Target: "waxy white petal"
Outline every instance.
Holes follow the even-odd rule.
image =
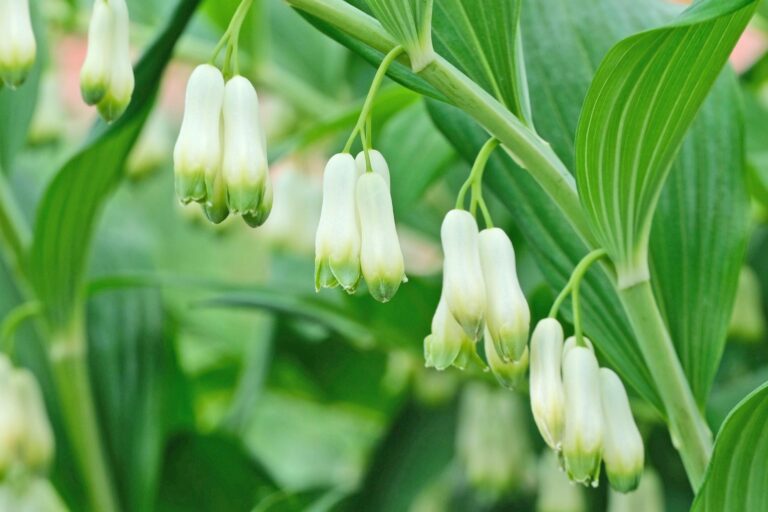
[[[31,23],[28,0],[0,0],[0,85],[4,82],[11,87],[15,87],[23,83],[34,63],[36,55],[36,42]]]
[[[535,422],[546,443],[555,450],[561,450],[565,411],[565,394],[562,381],[561,366],[564,333],[557,319],[547,318],[540,321],[536,326],[531,339],[530,350],[530,401]]]
[[[114,42],[113,38],[116,22],[114,12],[105,0],[95,0],[89,26],[87,52],[80,74],[81,93],[85,102],[90,105],[98,104],[105,96],[110,85]]]
[[[359,215],[361,239],[361,269],[371,295],[380,302],[387,302],[393,297],[402,282],[406,281],[403,257],[397,233],[389,187],[380,174],[367,172],[357,179],[357,210]]]
[[[490,333],[498,355],[505,361],[519,360],[526,348],[530,321],[530,311],[517,276],[514,250],[510,239],[502,229],[490,228],[479,232],[479,252],[486,293],[486,324]]]
[[[390,186],[390,174],[388,165],[383,155],[378,151],[374,149],[368,150],[368,156],[370,160],[372,171],[377,174],[381,175],[384,179],[388,187]],[[355,161],[360,177],[367,172],[367,165],[364,150],[356,156]]]
[[[465,343],[471,342],[461,326],[455,320],[448,309],[444,296],[442,293],[431,324],[431,333],[424,341],[424,349],[426,366],[435,368],[439,370],[443,370],[454,364]]]
[[[478,340],[483,331],[486,302],[486,292],[480,262],[478,244],[478,229],[474,217],[467,211],[455,209],[448,212],[442,224],[441,231],[442,246],[444,253],[444,292],[449,309],[458,322],[473,339]]]

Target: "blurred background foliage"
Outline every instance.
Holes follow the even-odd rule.
[[[178,43],[151,114],[125,164],[125,179],[106,203],[97,224],[87,275],[88,362],[111,473],[123,511],[447,511],[536,510],[540,511],[633,510],[686,510],[692,497],[681,464],[653,407],[635,395],[633,405],[646,441],[650,469],[639,492],[629,498],[610,494],[607,484],[590,490],[569,485],[534,430],[525,391],[502,391],[487,373],[424,370],[421,349],[440,290],[439,224],[469,169],[458,134],[443,135],[432,120],[443,108],[390,80],[377,98],[373,117],[375,145],[388,159],[392,175],[392,190],[410,281],[388,305],[380,306],[363,291],[351,298],[336,290],[315,294],[312,281],[314,236],[320,202],[320,175],[326,156],[340,149],[357,116],[375,69],[364,59],[330,39],[279,0],[258,0],[246,21],[241,43],[241,67],[260,92],[276,190],[275,208],[265,228],[253,230],[231,219],[218,227],[210,226],[196,209],[179,206],[174,198],[171,153],[180,118],[186,79],[194,65],[206,60],[237,6],[238,0],[205,0]],[[102,128],[79,100],[77,74],[84,54],[88,1],[32,1],[42,58],[29,82],[18,91],[0,90],[0,175],[16,198],[23,224],[31,227],[46,186],[75,150]],[[768,17],[756,20],[750,36],[759,41],[739,70],[747,133],[747,156],[752,212],[747,262],[741,273],[728,343],[706,412],[714,430],[740,398],[768,379],[765,320],[768,313],[768,66],[765,38],[759,35]],[[35,371],[45,392],[57,437],[57,455],[50,479],[71,510],[85,510],[83,489],[62,426],[42,341],[30,322],[6,323],[1,340],[16,362]],[[516,224],[515,209],[501,193],[491,204],[496,221],[511,234],[518,254],[518,268],[535,320],[545,315],[554,295]],[[140,53],[172,16],[176,2],[129,0],[134,48]],[[0,319],[24,303],[24,284],[17,279],[14,260],[0,258]]]

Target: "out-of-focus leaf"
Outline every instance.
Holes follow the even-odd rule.
[[[174,45],[197,7],[199,0],[179,0],[174,14],[136,67],[136,85],[132,101],[124,115],[112,125],[104,129],[62,167],[48,187],[38,209],[28,269],[32,284],[45,309],[45,314],[52,327],[57,328],[67,325],[73,312],[82,299],[83,280],[92,232],[102,207],[123,176],[124,163],[150,111],[164,68],[171,56]]]
[[[424,409],[410,402],[402,410],[391,426],[387,435],[376,451],[371,462],[366,476],[357,494],[351,498],[347,504],[348,510],[364,510],[368,512],[403,510],[408,510],[418,496],[423,491],[446,469],[453,459],[454,452],[456,421],[456,409],[454,405],[446,406],[436,409]]]
[[[649,279],[648,246],[653,218],[660,193],[689,128],[756,7],[756,0],[703,0],[695,4],[668,25],[629,37],[616,44],[603,59],[594,76],[583,105],[576,136],[576,176],[581,202],[590,219],[595,236],[607,252],[616,268],[619,286],[625,288]],[[703,366],[708,371],[711,360]]]
[[[278,490],[269,476],[247,453],[238,441],[221,435],[202,435],[194,433],[180,433],[166,446],[159,493],[156,505],[157,512],[187,512],[191,510],[203,512],[234,511],[250,511],[259,503]]]
[[[714,451],[701,486],[691,509],[692,512],[753,511],[768,509],[768,467],[765,463],[768,458],[768,433],[765,428],[768,418],[768,383],[753,392],[735,407],[724,422],[716,438]]]

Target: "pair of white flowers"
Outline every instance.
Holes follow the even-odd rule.
[[[445,260],[442,292],[437,309],[432,320],[431,333],[424,342],[426,364],[441,370],[453,365],[463,368],[475,353],[475,342],[485,335],[484,348],[488,365],[501,383],[512,388],[524,374],[528,364],[527,342],[530,319],[530,311],[517,277],[514,250],[510,239],[501,228],[487,228],[480,232],[474,216],[465,210],[454,209],[447,214],[442,225],[441,236]]]
[[[198,65],[190,76],[186,92],[185,109],[180,131],[174,150],[174,161],[176,192],[183,203],[201,202],[209,219],[216,224],[223,221],[230,212],[241,215],[248,224],[256,228],[265,222],[272,208],[273,193],[268,171],[266,141],[259,122],[259,105],[256,91],[248,79],[237,75],[226,81],[218,68],[209,64]]]
[[[390,190],[389,168],[381,152],[370,150],[366,161],[366,152],[361,152],[355,159],[348,153],[335,154],[327,163],[323,179],[323,199],[315,246],[315,286],[318,291],[324,287],[342,286],[349,294],[355,291],[361,278],[364,277],[370,293],[378,301],[387,302],[395,295],[401,283],[407,281],[404,269],[404,261],[396,229]]]
[[[130,102],[134,88],[134,75],[130,57],[129,26],[129,14],[125,0],[95,0],[88,33],[88,47],[85,60],[81,69],[80,80],[82,97],[88,105],[96,105],[99,112],[106,121],[113,121],[121,116]]]
[[[21,469],[32,472],[40,472],[46,470],[52,458],[54,449],[54,439],[40,390],[34,377],[29,371],[22,369],[15,369],[4,355],[0,355],[0,481],[11,469]]]
[[[530,396],[533,415],[541,435],[549,446],[563,455],[566,471],[572,480],[586,484],[597,485],[601,461],[604,460],[608,477],[612,487],[621,492],[629,492],[637,487],[644,467],[644,451],[643,442],[632,415],[626,391],[619,377],[610,369],[600,368],[589,340],[585,339],[586,346],[579,346],[573,336],[564,341],[562,326],[552,317],[538,322],[531,339]]]
[[[31,21],[28,0],[0,0],[0,88],[4,85],[14,88],[22,84],[25,80],[34,64],[36,56],[36,43]]]

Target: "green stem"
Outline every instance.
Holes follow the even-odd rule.
[[[85,337],[81,321],[76,321],[73,328],[52,334],[50,349],[50,361],[65,427],[86,484],[91,510],[95,512],[115,512],[119,510],[102,446],[102,442],[88,373]]]
[[[25,254],[31,240],[31,234],[9,185],[4,174],[0,170],[0,244],[5,250],[9,264],[17,273],[21,274]]]
[[[377,92],[383,80],[390,65],[398,56],[402,54],[404,50],[401,46],[396,46],[391,48],[382,61],[374,77],[370,88],[357,122],[344,148],[344,153],[349,153],[355,138],[364,126],[367,118],[370,114],[373,103]]]
[[[649,282],[645,281],[625,289],[619,290],[619,295],[639,342],[639,346],[659,392],[663,403],[673,444],[680,453],[692,487],[695,492],[701,484],[712,449],[712,435],[698,408],[687,379],[657,305]]]
[[[549,318],[556,318],[560,307],[569,293],[572,294],[573,306],[573,315],[576,343],[580,346],[586,346],[583,337],[581,320],[580,295],[580,284],[590,267],[596,262],[607,255],[605,249],[596,249],[587,254],[576,266],[569,280],[554,302],[549,314]]]
[[[41,306],[39,302],[35,301],[29,301],[19,305],[6,314],[0,327],[0,349],[11,356],[14,352],[14,336],[19,327],[28,319],[33,318],[41,313]]]
[[[473,190],[473,195],[477,189],[475,184],[482,184],[482,177],[488,160],[493,151],[498,147],[499,141],[492,137],[482,146],[476,157],[469,175],[467,179],[462,186],[457,196],[456,205],[456,209],[463,209],[464,207],[466,194],[469,190]]]

